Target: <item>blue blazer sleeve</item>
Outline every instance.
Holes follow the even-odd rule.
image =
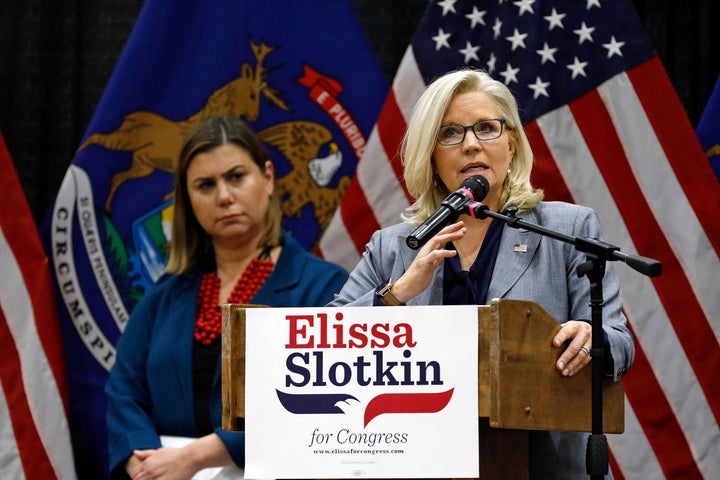
[[[109,459],[111,473],[122,467],[134,449],[159,448],[161,444],[151,417],[151,397],[145,373],[145,367],[151,342],[152,331],[155,317],[156,295],[152,290],[136,305],[124,332],[117,344],[116,359],[111,371],[105,390],[108,399],[107,418],[109,441]]]

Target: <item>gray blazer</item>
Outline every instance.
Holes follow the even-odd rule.
[[[576,267],[587,260],[585,254],[576,251],[575,246],[528,231],[506,226],[502,234],[500,246],[488,292],[488,299],[507,298],[535,301],[560,323],[570,320],[591,320],[589,282],[587,278],[577,276]],[[418,252],[406,246],[405,239],[413,230],[408,223],[400,223],[375,233],[367,245],[364,254],[345,285],[328,306],[359,305],[373,305],[376,290],[387,283],[390,278],[398,279],[409,267]],[[585,449],[587,434],[568,432],[531,432],[531,478],[572,479],[585,477]],[[619,293],[619,282],[611,262],[608,262],[603,282],[603,328],[608,338],[614,365],[612,376],[616,381],[628,370],[634,359],[634,339],[627,326]],[[532,210],[517,215],[522,219],[568,235],[602,239],[599,219],[591,208],[562,202],[541,202]],[[408,305],[441,305],[443,297],[443,268],[438,268],[428,288],[418,296],[408,301]]]

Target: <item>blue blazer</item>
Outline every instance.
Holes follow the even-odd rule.
[[[117,345],[117,356],[106,385],[108,403],[107,418],[111,472],[118,473],[134,449],[160,448],[159,435],[197,437],[193,404],[192,365],[193,334],[201,272],[181,275],[164,275],[143,297],[133,311],[126,328]],[[347,280],[347,272],[340,267],[308,253],[291,237],[283,234],[283,251],[271,275],[252,300],[252,303],[280,307],[324,306]],[[216,432],[225,444],[233,459],[240,468],[244,467],[244,432],[226,432],[221,429],[221,363],[219,357],[211,394],[211,418]]]
[[[488,292],[488,299],[499,298],[521,299],[536,302],[560,323],[570,320],[591,320],[589,280],[577,277],[576,266],[586,261],[586,254],[577,252],[574,246],[524,230],[505,226]],[[418,252],[407,247],[405,240],[413,229],[408,223],[401,223],[376,232],[372,237],[359,263],[351,273],[349,280],[329,306],[356,305],[373,305],[376,290],[391,278],[397,279],[408,269]],[[585,434],[570,432],[531,432],[531,478],[564,478],[573,479],[585,477]],[[603,311],[603,329],[609,342],[611,355],[614,361],[612,377],[616,381],[628,370],[634,359],[634,339],[627,326],[619,293],[619,281],[609,261],[603,281],[604,304]],[[568,235],[602,239],[600,223],[594,211],[587,207],[561,202],[540,202],[534,209],[517,215],[522,219]],[[409,301],[407,305],[443,305],[443,268],[437,268],[428,289]]]

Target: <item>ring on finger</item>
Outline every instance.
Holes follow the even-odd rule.
[[[580,347],[581,350],[585,352],[588,357],[591,355],[590,349],[586,346],[584,345]]]

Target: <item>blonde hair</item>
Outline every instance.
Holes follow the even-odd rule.
[[[175,177],[174,194],[174,212],[172,226],[172,238],[170,244],[170,255],[166,269],[168,273],[183,274],[203,261],[212,260],[213,250],[211,239],[198,222],[191,207],[187,186],[187,171],[190,163],[198,154],[207,152],[226,144],[234,144],[247,152],[261,171],[265,173],[266,163],[270,159],[261,142],[251,128],[243,121],[237,118],[228,116],[206,118],[194,127],[189,133],[182,146]],[[278,245],[281,241],[281,214],[279,197],[276,188],[271,196],[265,219],[265,233],[258,247],[264,248]]]
[[[483,71],[470,69],[464,69],[450,72],[438,78],[429,85],[418,100],[409,119],[406,132],[400,146],[400,154],[404,172],[404,179],[409,192],[416,201],[402,215],[403,220],[415,226],[420,224],[439,208],[441,202],[450,193],[441,181],[436,184],[433,173],[432,158],[441,121],[452,99],[458,95],[470,92],[482,92],[488,95],[495,103],[506,122],[505,126],[511,142],[515,144],[515,153],[510,163],[510,171],[503,187],[500,202],[501,211],[510,206],[516,206],[520,212],[534,207],[542,198],[543,192],[531,186],[530,177],[533,161],[533,154],[520,120],[517,104],[514,97],[507,87]]]

